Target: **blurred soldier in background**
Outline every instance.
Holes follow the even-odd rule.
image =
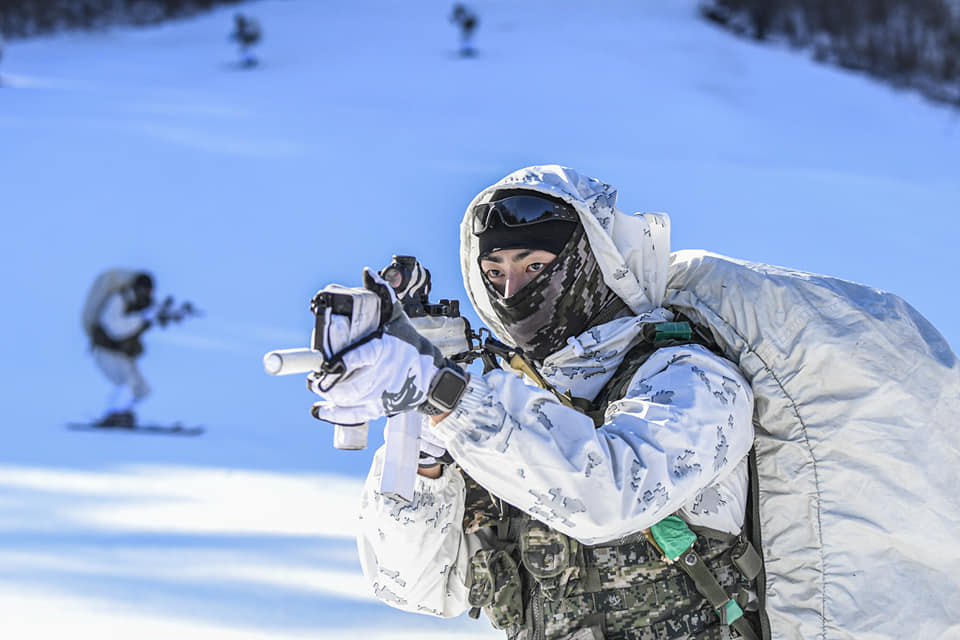
[[[98,276],[88,293],[83,312],[83,324],[90,341],[94,360],[100,370],[115,387],[110,397],[107,411],[98,423],[102,426],[133,427],[136,421],[133,406],[149,394],[150,388],[140,371],[136,362],[144,350],[140,338],[157,317],[153,296],[154,280],[148,272],[119,269],[110,269]]]
[[[241,13],[237,13],[234,17],[234,30],[230,35],[230,39],[238,43],[240,54],[240,66],[246,68],[256,66],[258,62],[257,58],[251,53],[251,48],[261,40],[261,30],[258,21]]]
[[[111,268],[98,275],[87,294],[82,313],[82,324],[89,341],[94,360],[100,370],[115,387],[110,396],[107,411],[95,425],[107,427],[135,427],[136,417],[132,407],[150,393],[150,388],[137,366],[137,360],[145,351],[140,337],[155,324],[165,327],[169,322],[181,322],[185,317],[201,315],[190,302],[184,302],[175,308],[173,296],[167,296],[161,304],[154,304],[154,283],[152,275],[145,271]]]
[[[451,17],[451,21],[457,24],[460,29],[460,55],[464,57],[472,57],[476,52],[472,44],[472,37],[478,23],[478,19],[475,13],[474,13],[462,3],[457,3],[454,7]]]

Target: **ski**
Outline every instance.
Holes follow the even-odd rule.
[[[136,425],[128,427],[118,426],[105,426],[94,423],[67,423],[67,429],[82,431],[93,431],[123,433],[188,436],[195,436],[203,434],[206,429],[202,426],[185,426],[181,424],[162,425],[154,424]]]

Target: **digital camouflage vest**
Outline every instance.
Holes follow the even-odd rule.
[[[471,615],[476,617],[482,607],[495,628],[506,630],[509,640],[717,640],[742,637],[725,624],[678,562],[668,563],[642,532],[612,542],[593,546],[583,545],[496,498],[461,470],[467,484],[464,529],[468,534],[488,526],[497,531],[497,547],[480,551],[471,559],[468,576]],[[751,583],[736,565],[745,553],[745,540],[719,532],[698,531],[694,548],[723,591],[745,609],[750,608]],[[630,351],[589,412],[599,425],[606,404],[622,396],[636,369],[659,347],[705,340],[687,337],[658,339],[650,338]]]

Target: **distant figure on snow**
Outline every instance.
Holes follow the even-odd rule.
[[[178,322],[189,315],[198,315],[190,302],[183,302],[179,308],[173,308],[173,297],[167,297],[161,305],[154,305],[154,282],[150,272],[115,268],[101,273],[95,280],[87,295],[82,312],[82,323],[89,340],[94,361],[106,378],[115,385],[110,397],[107,410],[96,426],[133,428],[137,423],[133,407],[150,393],[150,388],[137,366],[137,360],[145,351],[140,337],[155,323],[164,328],[168,322]]]
[[[240,66],[247,68],[256,66],[258,62],[257,58],[251,53],[251,48],[261,40],[261,30],[258,21],[241,13],[237,13],[234,17],[234,30],[230,35],[230,39],[238,43],[240,54]]]
[[[476,51],[473,47],[472,42],[473,34],[476,29],[478,23],[478,19],[475,13],[474,13],[462,3],[457,3],[454,7],[450,20],[460,27],[460,50],[459,52],[462,57],[470,57],[475,55]]]

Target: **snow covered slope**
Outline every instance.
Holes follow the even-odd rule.
[[[415,253],[432,269],[437,296],[464,298],[457,258],[457,222],[474,192],[520,166],[553,161],[619,186],[621,209],[667,211],[673,216],[674,248],[695,248],[842,277],[896,292],[927,316],[954,346],[960,344],[957,289],[960,194],[960,115],[862,77],[814,64],[805,56],[737,40],[697,19],[693,0],[478,2],[477,59],[460,60],[448,2],[266,0],[241,6],[263,24],[262,67],[237,71],[229,42],[233,8],[156,28],[64,35],[11,43],[0,68],[0,213],[2,221],[2,393],[5,415],[0,431],[0,609],[11,637],[261,638],[340,637],[346,627],[371,637],[498,636],[484,620],[447,622],[396,612],[372,600],[360,576],[352,541],[353,501],[371,454],[335,452],[328,427],[309,418],[310,395],[299,378],[275,379],[263,374],[260,358],[268,349],[306,345],[312,318],[306,303],[327,282],[357,283],[362,266],[382,266],[393,253]],[[207,316],[148,336],[143,369],[155,390],[140,411],[147,420],[201,422],[209,429],[200,439],[68,433],[62,423],[99,414],[109,390],[87,355],[78,316],[85,291],[99,270],[113,264],[153,269],[160,291],[193,300]]]

